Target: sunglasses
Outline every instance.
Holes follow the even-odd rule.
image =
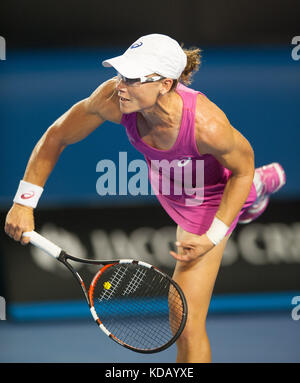
[[[166,77],[161,76],[157,76],[147,77],[143,76],[139,78],[131,79],[128,78],[118,73],[117,77],[119,81],[121,81],[127,86],[139,86],[140,84],[153,82],[158,81],[165,78]]]

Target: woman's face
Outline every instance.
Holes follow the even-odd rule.
[[[162,79],[157,81],[151,82],[141,83],[138,78],[137,81],[131,80],[127,83],[126,79],[118,78],[117,84],[116,88],[118,92],[120,107],[120,111],[125,114],[127,114],[151,108],[156,104],[158,99],[160,95],[167,93],[168,89],[168,81],[172,84],[172,80],[166,79]],[[148,78],[158,76],[154,74],[152,75],[146,77]]]

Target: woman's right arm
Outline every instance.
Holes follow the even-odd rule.
[[[50,126],[35,146],[32,152],[27,165],[23,179],[25,181],[43,187],[52,171],[62,152],[67,146],[83,140],[106,120],[120,123],[121,115],[115,90],[115,80],[111,79],[103,84],[95,90],[91,96],[77,103],[73,106]],[[22,238],[22,233],[26,231],[30,231],[34,229],[34,223],[33,208],[16,203],[15,202],[6,216],[5,231],[11,238],[24,244],[29,243],[29,238]]]

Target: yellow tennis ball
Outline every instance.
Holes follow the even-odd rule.
[[[103,287],[107,290],[111,288],[111,283],[107,281],[108,282],[104,282]]]

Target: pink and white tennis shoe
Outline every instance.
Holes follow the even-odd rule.
[[[255,170],[255,174],[254,181],[256,185],[257,191],[258,196],[256,201],[241,215],[238,222],[242,224],[248,223],[254,220],[260,216],[266,209],[270,199],[270,195],[278,191],[286,182],[286,178],[285,173],[282,167],[279,163],[273,163],[260,167]]]

